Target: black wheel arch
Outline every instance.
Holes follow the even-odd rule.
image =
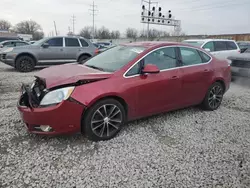
[[[87,53],[83,53],[79,55],[77,59],[77,62],[79,62],[79,61],[83,55],[84,56],[92,57],[91,54]]]
[[[16,61],[19,57],[23,56],[27,56],[31,57],[34,61],[35,65],[37,64],[37,60],[35,56],[33,54],[26,52],[22,53],[21,53],[16,56],[15,61],[15,68],[16,66]]]

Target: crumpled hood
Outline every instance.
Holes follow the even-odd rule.
[[[49,67],[42,70],[38,72],[35,76],[42,80],[46,82],[46,88],[48,89],[62,85],[72,84],[77,82],[86,80],[87,81],[99,80],[111,77],[113,75],[112,73],[104,72],[94,69],[90,68],[86,66],[75,63],[71,64],[69,64],[54,66]]]

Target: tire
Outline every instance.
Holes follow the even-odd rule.
[[[222,102],[224,93],[224,89],[221,83],[217,82],[216,82],[210,86],[203,101],[201,105],[204,110],[212,111],[218,109]]]
[[[82,125],[82,129],[85,135],[89,140],[96,141],[101,141],[108,140],[113,138],[118,134],[125,122],[126,114],[123,106],[121,103],[114,99],[110,98],[111,99],[106,99],[99,101],[91,107],[90,108],[83,117]],[[106,109],[106,115],[105,112],[105,107]]]
[[[78,62],[81,64],[84,64],[90,57],[87,55],[83,55],[79,58]]]
[[[17,58],[16,63],[16,69],[21,72],[32,72],[30,71],[34,70],[35,64],[35,62],[33,58],[29,56],[23,55],[25,56],[21,56]]]

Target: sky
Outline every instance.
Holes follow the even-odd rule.
[[[175,19],[181,20],[182,31],[188,34],[213,34],[250,33],[250,0],[239,0],[241,1],[232,0],[154,0],[154,2],[158,2],[158,6],[162,7],[162,11],[163,13],[171,10]],[[85,26],[92,26],[91,5],[94,1],[90,0],[0,0],[0,5],[1,9],[0,14],[0,19],[5,19],[9,21],[14,25],[20,21],[32,19],[41,25],[46,36],[55,31],[54,30],[54,20],[56,23],[57,29],[60,35],[66,35],[70,27],[72,31],[72,16],[75,15],[75,33],[78,33]],[[120,30],[121,33],[125,33],[126,28],[131,27],[141,30],[148,28],[145,24],[140,23],[141,18],[142,0],[95,0],[96,8],[95,27],[99,28],[104,26],[112,30]],[[174,31],[172,26],[164,26],[152,25],[149,27],[170,32]]]

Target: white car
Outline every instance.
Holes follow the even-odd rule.
[[[202,48],[209,52],[213,55],[219,59],[226,59],[231,65],[231,61],[227,59],[229,56],[236,55],[241,53],[241,51],[238,45],[234,40],[220,39],[192,39],[188,40],[185,40],[182,42]]]

